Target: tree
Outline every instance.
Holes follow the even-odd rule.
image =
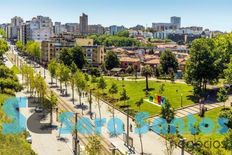
[[[49,97],[49,101],[47,102],[49,102],[48,106],[50,110],[50,123],[52,126],[53,120],[53,110],[57,105],[57,101],[58,101],[56,96],[52,90],[51,93]]]
[[[35,61],[39,61],[39,60],[41,56],[41,54],[40,43],[38,42],[33,41],[29,41],[26,46],[26,50],[29,55],[32,56]]]
[[[219,114],[220,119],[221,118],[225,118],[229,120],[228,123],[225,124],[229,127],[228,128],[232,129],[232,109],[226,108],[225,108],[221,110]]]
[[[64,48],[60,53],[58,57],[58,59],[64,63],[65,65],[69,66],[74,62],[79,69],[82,69],[86,63],[85,56],[82,48],[78,46],[77,47],[69,48]]]
[[[143,103],[143,98],[142,98],[135,103],[137,107],[139,107],[140,110],[141,106],[144,102]]]
[[[112,83],[112,84],[109,90],[109,94],[112,94],[113,102],[112,100],[113,108],[112,114],[113,116],[114,130],[114,135],[116,130],[115,127],[116,129],[115,124],[115,106],[114,95],[118,93],[118,88],[116,84],[117,83]]]
[[[232,131],[231,128],[222,142],[223,147],[227,150],[230,151],[232,151]]]
[[[72,64],[73,60],[73,58],[72,53],[70,48],[63,48],[59,54],[58,57],[58,59],[64,63],[65,65],[70,66]]]
[[[151,76],[153,71],[152,72],[152,68],[148,65],[147,65],[143,67],[142,70],[142,75],[145,76],[146,80],[146,94],[149,90],[148,77],[150,77]]]
[[[82,91],[84,91],[86,88],[86,83],[85,78],[82,72],[78,70],[75,76],[75,84],[77,88],[79,96],[79,101],[82,108],[82,115],[83,113],[83,105],[81,101]]]
[[[55,59],[54,59],[50,61],[48,65],[48,69],[51,75],[51,84],[53,84],[53,78],[55,78],[56,74],[57,67],[57,63]]]
[[[215,57],[214,47],[215,47],[213,42],[211,39],[207,39],[201,38],[203,39],[198,39],[194,40],[190,49],[190,59],[187,61],[185,71],[185,78],[186,82],[191,84],[202,92],[202,91],[206,92],[206,86],[208,82],[211,82],[218,81],[219,75],[220,72],[216,62],[217,61],[217,57]]]
[[[162,103],[161,111],[161,115],[160,113],[161,117],[161,118],[165,119],[167,121],[168,125],[168,134],[170,131],[170,124],[174,118],[175,114],[174,110],[168,100],[163,104]]]
[[[4,29],[0,28],[0,36],[3,36],[1,37],[6,38],[6,31],[5,33]]]
[[[160,62],[161,67],[162,71],[165,75],[167,75],[171,72],[170,71],[176,72],[178,67],[178,62],[175,56],[172,52],[171,50],[166,50],[161,53]]]
[[[71,49],[72,57],[73,58],[72,61],[76,64],[79,69],[82,69],[86,63],[85,56],[82,48],[78,46],[76,47],[75,47]]]
[[[231,58],[230,62],[227,66],[227,69],[224,70],[225,78],[227,83],[232,85],[232,58]]]
[[[127,103],[125,102],[131,98],[127,95],[127,92],[125,88],[124,87],[120,95],[120,100],[123,101],[124,101],[124,105]]]
[[[217,94],[217,99],[219,102],[223,102],[224,104],[224,109],[225,107],[225,103],[228,99],[228,94],[227,96],[228,90],[227,92],[226,88],[222,87],[223,88],[220,88],[218,93]]]
[[[63,82],[64,80],[66,92],[65,90],[66,93],[66,97],[68,94],[67,83],[69,82],[70,76],[70,72],[71,72],[69,68],[63,64],[61,64],[62,68],[63,68],[61,74],[61,78]]]
[[[0,39],[0,58],[2,58],[3,54],[8,51],[8,45],[6,41],[2,39]]]
[[[46,92],[47,88],[46,82],[45,82],[43,77],[42,77],[38,74],[37,73],[35,80],[36,78],[35,87],[38,94],[38,96],[40,100],[41,103],[44,104],[45,95],[47,91]]]
[[[107,86],[107,85],[103,77],[100,77],[100,78],[97,84],[97,88],[102,90],[102,94],[104,95],[104,90]],[[100,107],[101,109],[100,102],[100,95],[98,90],[97,95],[98,100],[97,101],[99,113],[100,118],[101,120],[101,111]]]
[[[129,31],[128,30],[124,30],[119,32],[115,35],[122,37],[127,37],[128,39],[129,35]]]
[[[70,67],[71,75],[69,81],[70,79],[70,82],[72,90],[72,101],[74,105],[74,94],[75,80],[75,75],[78,68],[77,67],[75,63],[73,61]]]
[[[109,70],[110,70],[119,66],[120,64],[119,60],[116,54],[117,53],[112,52],[114,51],[110,51],[106,54],[105,65],[106,69]]]
[[[86,151],[87,151],[89,155],[101,155],[102,153],[102,146],[100,137],[96,135],[92,135],[94,136],[90,136],[88,139],[88,143],[86,147]]]
[[[22,42],[23,41],[17,41],[16,43],[16,47],[20,52],[24,51],[25,48]]]

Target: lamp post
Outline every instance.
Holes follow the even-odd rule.
[[[43,68],[44,66],[44,79],[46,79],[45,66],[45,62]]]
[[[126,108],[127,112],[127,130],[126,141],[126,145],[128,148],[129,144],[129,107],[131,106],[127,105],[123,105],[123,106],[120,107],[122,108]]]
[[[80,155],[80,147],[79,140],[77,132],[77,127],[76,129],[77,125],[78,113],[75,113],[75,125],[73,138],[74,142],[74,155]]]
[[[181,155],[184,155],[185,141],[187,140],[185,138],[181,138],[180,140],[181,146]]]

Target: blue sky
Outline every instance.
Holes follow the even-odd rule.
[[[89,15],[89,24],[100,24],[107,26],[115,24],[119,25],[132,26],[139,24],[151,26],[152,22],[169,22],[171,16],[178,16],[182,17],[182,26],[193,26],[191,25],[201,26],[214,30],[231,31],[232,29],[232,0],[2,0],[0,7],[0,23],[6,22],[10,22],[10,18],[16,15],[24,18],[24,20],[30,20],[33,16],[42,15],[51,17],[53,21],[70,22],[79,22],[79,17],[82,12],[84,12]]]

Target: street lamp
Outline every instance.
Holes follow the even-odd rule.
[[[181,149],[181,155],[184,155],[185,141],[187,140],[185,138],[181,138],[180,140],[181,146],[180,145]]]
[[[73,136],[74,144],[74,155],[80,155],[80,145],[78,136],[77,131],[76,125],[77,126],[78,113],[75,113],[75,127]]]
[[[127,112],[127,130],[126,141],[126,145],[128,148],[129,144],[129,107],[131,106],[127,105],[122,105],[121,108],[126,108]]]
[[[46,79],[46,76],[45,73],[46,75],[45,70],[45,62],[44,64],[44,79]]]

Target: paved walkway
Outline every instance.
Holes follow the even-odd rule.
[[[143,135],[142,139],[143,139],[144,152],[148,154],[155,155],[163,155],[166,153],[164,153],[166,149],[165,144],[165,140],[157,134],[151,131],[147,132],[149,133]],[[130,132],[130,137],[134,138],[133,139],[133,145],[135,148],[135,153],[128,152],[128,149],[124,144],[122,135],[117,137],[110,137],[109,132],[108,134],[107,124],[105,124],[102,129],[102,136],[111,142],[118,149],[122,152],[132,154],[140,154],[141,150],[140,145],[140,140],[138,135],[133,132]],[[109,111],[109,105],[104,102],[100,101],[101,106],[102,118],[107,118],[107,121],[108,119],[113,117]],[[122,113],[119,111],[115,110],[115,117],[120,118],[126,125],[126,115]],[[71,106],[75,107],[79,104],[75,101],[76,105],[73,105],[71,101],[71,97],[61,97],[65,102]],[[93,112],[95,113],[96,117],[99,117],[98,109],[97,107],[96,100],[97,99],[93,98],[94,103],[93,104]],[[45,71],[46,77],[46,82],[50,84],[50,75],[48,71],[47,70]],[[177,148],[174,149],[174,155],[180,155],[181,153],[181,149],[177,147]],[[41,72],[42,73],[44,72],[42,68],[36,68],[37,73]],[[87,98],[83,98],[84,105],[88,106]],[[58,89],[54,88],[52,88],[55,93],[58,94],[60,93]],[[88,110],[85,110],[85,115],[83,116],[89,117],[88,112]],[[68,86],[68,92],[71,93],[71,88],[72,87]],[[77,92],[75,92],[75,97],[76,99],[78,95]],[[135,125],[136,124],[132,123],[131,123],[134,129]],[[81,111],[79,108],[79,113],[81,113]],[[129,122],[132,122],[131,118]],[[188,153],[185,153],[185,155],[188,155]]]

